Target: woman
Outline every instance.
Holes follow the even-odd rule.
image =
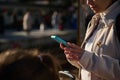
[[[85,38],[81,46],[82,47],[80,47],[73,43],[68,42],[69,47],[66,47],[62,44],[60,44],[61,49],[63,49],[67,59],[70,63],[80,69],[79,70],[80,76],[79,74],[80,80],[120,80],[120,43],[115,33],[115,22],[116,18],[120,13],[120,1],[118,0],[87,0],[87,3],[91,9],[92,9],[95,14],[89,24],[88,27]]]

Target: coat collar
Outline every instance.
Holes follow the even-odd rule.
[[[120,6],[120,1],[117,1],[111,5],[108,9],[101,13],[100,12],[101,21],[107,26],[109,26],[110,23],[114,22],[114,21],[116,17],[120,12],[119,10],[120,8],[119,4]]]
[[[120,5],[120,1],[118,1],[116,2],[105,11],[102,13],[98,13],[93,16],[91,21],[89,25],[88,24],[89,29],[87,31],[87,35],[86,35],[84,40],[81,46],[83,49],[84,47],[86,42],[92,34],[96,28],[99,21],[101,19],[105,24],[107,26],[111,25],[111,23],[113,23],[116,17],[120,12],[119,10],[120,8],[119,3]]]

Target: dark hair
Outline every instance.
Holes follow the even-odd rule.
[[[23,50],[19,50],[15,51],[16,50],[12,51],[8,51],[3,54],[3,52],[0,56],[0,58],[3,58],[0,61],[0,79],[3,80],[59,80],[58,73],[59,67],[55,62],[56,60],[52,55],[48,54],[43,54],[35,53],[34,51],[32,52],[28,51],[30,52]]]

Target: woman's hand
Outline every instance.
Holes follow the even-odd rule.
[[[67,59],[72,60],[78,61],[81,57],[83,55],[84,51],[82,48],[79,48],[81,47],[73,43],[67,42],[69,43],[67,43],[69,47],[66,47],[62,44],[60,44],[60,48],[63,49]]]

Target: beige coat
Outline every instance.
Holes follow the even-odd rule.
[[[91,74],[92,75],[88,77],[91,77],[91,80],[120,80],[120,44],[114,32],[115,23],[115,19],[116,17],[120,12],[120,5],[119,7],[115,7],[115,9],[113,9],[106,13],[108,14],[105,16],[107,21],[105,21],[105,26],[102,27],[100,31],[99,35],[95,34],[97,35],[94,41],[93,40],[93,44],[91,52],[85,51],[85,52],[81,58],[78,62],[73,62],[68,60],[69,62],[80,69],[81,72],[82,69],[86,69],[85,70],[90,72]],[[90,24],[87,30],[85,38],[82,45],[82,47],[83,49],[85,45],[92,34],[96,27],[97,23],[96,21],[99,19],[99,15],[101,14],[96,14],[92,19]],[[88,80],[87,78],[86,76],[86,80]]]
[[[114,23],[115,17],[120,13],[119,9],[120,11],[120,6],[114,10],[110,11],[112,12],[107,14],[109,17],[108,19],[112,21],[108,21],[108,26],[107,24],[102,28],[101,32],[96,38],[94,41],[93,47],[92,48],[93,54],[89,54],[87,53],[84,55],[83,56],[80,61],[80,65],[81,65],[87,70],[91,72],[92,72],[91,77],[92,80],[120,80],[120,63],[119,65],[120,57],[120,43],[119,43],[117,38],[116,37],[114,32],[115,22]],[[88,28],[86,35],[85,40],[84,42],[87,42],[87,38],[88,40],[90,36],[93,31],[93,27],[94,28],[96,24],[94,24],[94,21],[90,24],[93,24],[90,28]],[[109,16],[109,14],[115,15],[113,16]],[[93,18],[96,17],[95,15]],[[83,43],[84,46],[85,43],[84,43]]]

